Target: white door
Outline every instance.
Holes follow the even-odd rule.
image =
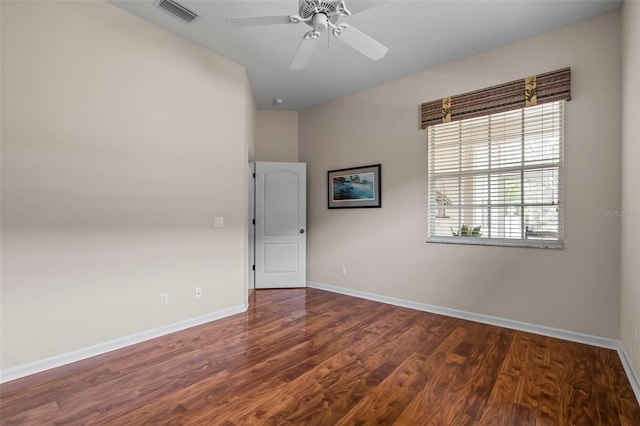
[[[255,260],[256,270],[255,284],[257,288],[306,287],[306,163],[284,163],[256,162],[256,256]]]

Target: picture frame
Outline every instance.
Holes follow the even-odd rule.
[[[353,208],[381,208],[381,163],[372,165],[332,170],[327,172],[328,209]]]

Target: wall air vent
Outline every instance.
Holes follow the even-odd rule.
[[[176,2],[172,0],[159,0],[156,5],[180,19],[186,22],[191,23],[200,16],[185,7]]]

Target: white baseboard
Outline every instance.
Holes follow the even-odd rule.
[[[621,361],[636,397],[640,404],[640,377],[631,364],[623,346],[621,342],[617,340],[555,328],[480,314],[406,300],[389,297],[315,282],[308,281],[306,286],[313,288],[365,299],[374,301],[457,318],[537,334],[614,350],[618,352]]]
[[[631,363],[624,346],[620,341],[617,350],[621,361],[634,392],[637,399],[640,404],[640,376]]]
[[[220,319],[246,311],[249,306],[245,304],[229,308],[167,325],[120,338],[78,350],[0,371],[0,383],[4,383],[10,381],[47,370],[119,349],[161,336]]]

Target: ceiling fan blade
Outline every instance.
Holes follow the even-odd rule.
[[[344,27],[337,38],[372,60],[377,61],[386,55],[388,48],[364,33],[350,25],[343,24]]]
[[[314,50],[317,43],[319,34],[313,31],[306,33],[299,45],[295,55],[291,63],[290,68],[295,70],[305,68],[309,62],[311,56]]]
[[[236,27],[261,26],[260,25],[288,24],[292,23],[291,17],[288,15],[280,15],[276,16],[259,16],[241,17],[237,17],[227,18],[226,21],[229,25]]]

